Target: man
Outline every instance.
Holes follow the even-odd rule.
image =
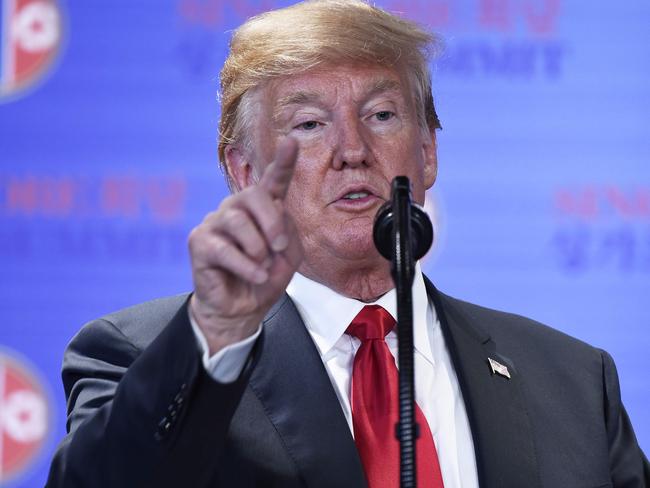
[[[194,293],[135,306],[90,323],[73,339],[65,356],[63,376],[69,403],[68,434],[53,460],[48,487],[228,486],[327,487],[396,486],[397,465],[391,419],[394,398],[383,383],[395,375],[394,291],[388,264],[375,250],[371,236],[374,214],[389,195],[392,178],[406,174],[412,183],[414,200],[421,203],[437,172],[435,129],[440,128],[433,105],[426,53],[434,39],[413,24],[358,1],[320,1],[301,4],[253,18],[235,32],[221,78],[222,102],[219,154],[234,192],[189,235]],[[413,287],[419,439],[418,455],[420,487],[640,487],[648,484],[648,463],[638,446],[620,398],[613,361],[605,353],[527,319],[477,307],[440,294],[418,271]],[[361,337],[376,321],[386,325],[380,336]]]

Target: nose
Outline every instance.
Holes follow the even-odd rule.
[[[340,121],[339,128],[336,135],[337,138],[336,145],[337,150],[333,162],[334,169],[342,169],[346,167],[354,168],[370,164],[370,153],[363,126],[360,120],[355,116],[350,115],[345,117]]]

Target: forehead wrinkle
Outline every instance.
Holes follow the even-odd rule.
[[[319,103],[321,100],[321,96],[320,92],[312,91],[301,90],[296,92],[291,93],[279,99],[277,103],[278,106],[281,107],[288,105],[298,104],[315,103]]]
[[[355,102],[361,104],[366,103],[375,97],[383,94],[390,93],[396,94],[401,98],[403,98],[402,85],[399,81],[391,78],[376,78],[366,85],[369,87],[360,94],[360,97],[355,99]]]
[[[273,117],[276,121],[280,117],[283,110],[291,106],[310,105],[315,105],[320,107],[324,106],[321,93],[314,91],[299,90],[282,97],[276,102]]]
[[[367,94],[367,98],[390,91],[397,92],[401,94],[402,86],[400,82],[396,80],[390,79],[379,79],[374,82],[373,85]]]

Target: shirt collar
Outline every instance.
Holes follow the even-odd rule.
[[[330,351],[341,337],[353,319],[367,303],[343,296],[325,286],[298,273],[295,273],[286,290],[288,294],[295,304],[322,357]],[[432,313],[431,322],[434,326],[437,322],[434,308],[430,307],[422,273],[419,263],[416,264],[414,283],[412,288],[414,327],[414,348],[434,365],[434,362],[427,324],[428,313]],[[379,305],[386,309],[396,320],[397,316],[396,297],[396,290],[393,288],[372,304]]]

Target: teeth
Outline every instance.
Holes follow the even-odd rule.
[[[366,192],[352,192],[354,193],[349,193],[344,196],[345,199],[358,199],[366,197],[370,194]]]

